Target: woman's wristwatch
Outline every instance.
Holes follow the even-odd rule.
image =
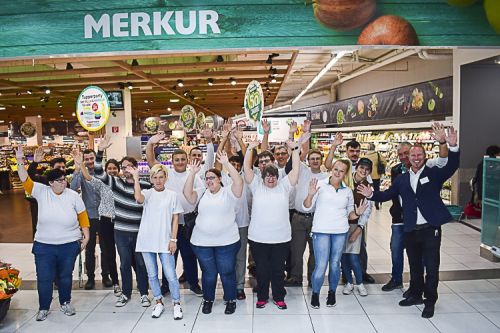
[[[171,238],[170,241],[173,242],[177,243],[177,239],[175,239]]]

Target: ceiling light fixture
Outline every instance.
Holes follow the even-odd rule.
[[[346,54],[350,52],[344,51],[340,51],[335,54],[335,55],[327,64],[313,79],[299,94],[299,95],[292,100],[292,104],[294,104],[318,81],[325,74]]]
[[[235,78],[230,78],[229,81],[230,79],[230,84],[234,86],[234,85],[238,84],[237,83]]]
[[[273,58],[277,57],[280,55],[276,53],[271,53],[268,57],[268,59],[266,61],[267,64],[272,64],[273,62]]]
[[[0,106],[0,111],[6,110],[6,107],[4,106]]]
[[[276,78],[271,75],[269,77],[271,83],[276,83],[277,82]]]
[[[125,87],[124,83],[120,82],[118,82],[119,89],[123,90]]]
[[[178,103],[180,100],[177,98],[171,98],[170,101],[172,103]]]
[[[190,91],[188,90],[187,90],[183,92],[183,96],[186,97],[189,95]]]
[[[173,110],[169,107],[168,106],[167,111],[171,112],[169,111],[171,111]]]
[[[133,86],[131,82],[127,82],[127,87],[129,90],[133,90],[134,87]]]
[[[146,98],[144,101],[145,104],[149,103],[149,102]]]
[[[31,95],[32,94],[32,90],[27,90],[27,93]]]
[[[139,66],[139,64],[137,60],[138,59],[133,59],[131,65],[132,66]]]
[[[216,62],[224,62],[224,59],[222,55],[218,55],[216,59]]]
[[[214,80],[211,78],[208,79],[208,84],[209,86],[213,86],[214,84]]]
[[[271,70],[271,76],[276,77],[277,77],[278,73],[277,74],[277,69],[272,67],[271,66],[270,72]]]
[[[62,103],[59,99],[57,102],[58,105],[61,105]]]
[[[73,70],[73,67],[71,63],[69,61],[66,65],[66,70]]]
[[[50,88],[45,88],[44,91],[45,89],[45,94],[50,94],[51,92]]]
[[[36,116],[39,118],[41,118],[41,115],[39,114]]]
[[[21,109],[26,109],[26,106],[24,105],[20,106],[23,108]]]
[[[268,112],[272,112],[281,110],[287,108],[291,108],[291,104],[286,104],[288,105],[284,105],[279,107],[272,108],[272,106],[270,109],[263,111],[267,113]]]
[[[74,111],[72,114],[73,117],[77,115],[76,114]]]
[[[182,87],[184,86],[184,84],[183,80],[179,79],[178,81],[177,79],[177,86]]]

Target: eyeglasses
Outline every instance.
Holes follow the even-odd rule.
[[[212,176],[207,176],[209,177],[205,177],[206,182],[207,181],[211,181],[216,179],[218,177]]]
[[[262,159],[264,160],[259,160],[259,164],[266,164],[272,161],[270,160],[272,159]]]
[[[58,178],[60,179],[55,179],[54,182],[63,183],[67,181],[67,179],[65,178]]]
[[[275,175],[268,174],[263,178],[268,179],[277,178],[277,176]]]

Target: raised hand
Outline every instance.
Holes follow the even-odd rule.
[[[262,119],[261,121],[261,125],[264,132],[265,133],[270,133],[271,127],[270,123],[266,120],[268,119]]]
[[[196,160],[191,160],[189,164],[189,171],[192,173],[196,174],[201,170],[200,161]]]
[[[126,170],[133,176],[134,180],[138,181],[139,179],[139,172],[138,168],[134,167],[130,165],[126,167]]]
[[[153,144],[158,144],[161,140],[165,139],[166,135],[163,131],[159,131],[158,133],[150,137],[150,140],[149,138],[148,143]]]
[[[16,150],[15,148],[15,155],[18,163],[22,162],[24,158],[24,154],[22,145],[20,144],[19,143]]]
[[[302,126],[302,131],[305,132],[303,133],[310,132],[311,122],[310,120],[304,120],[304,122]]]
[[[202,137],[206,139],[207,141],[211,141],[211,140],[213,137],[213,132],[211,128],[209,128],[208,124],[206,124],[204,129],[201,132]]]
[[[99,151],[103,151],[110,147],[112,145],[111,138],[109,135],[105,135],[100,141],[98,145],[98,149]]]
[[[83,160],[83,156],[82,152],[78,149],[73,149],[71,155],[73,158],[75,166],[76,167],[80,169],[82,168]]]
[[[230,131],[229,131],[223,127],[223,129],[221,131],[221,135],[223,139],[227,139],[228,135],[229,135]]]
[[[363,184],[359,184],[357,188],[357,192],[361,194],[366,197],[371,197],[373,193],[373,191],[371,187],[370,186],[366,186]]]
[[[432,130],[430,133],[430,134],[432,138],[440,143],[445,143],[446,141],[446,132],[445,127],[441,124],[437,122],[434,122],[432,125]]]
[[[297,129],[297,123],[294,121],[292,121],[289,126],[289,133],[292,134],[296,133]]]
[[[287,140],[286,144],[287,144],[288,147],[292,150],[293,150],[299,146],[299,143],[294,141],[294,140],[289,139],[291,140]]]
[[[253,141],[249,142],[248,146],[248,150],[251,150],[259,146],[260,142],[258,141]]]
[[[367,200],[365,199],[364,199],[358,204],[360,205],[355,205],[354,208],[355,212],[357,216],[361,216],[365,211],[368,207],[369,204]]]
[[[309,132],[303,132],[300,138],[299,139],[299,144],[301,145],[306,142],[306,141],[310,139],[311,135],[311,133]]]
[[[453,126],[452,126],[447,129],[446,138],[446,142],[452,147],[456,146],[458,142],[457,131],[458,130],[455,130]]]
[[[343,142],[343,136],[341,132],[337,132],[334,139],[332,143],[332,147],[334,146],[336,147],[342,144]]]
[[[217,160],[220,164],[225,165],[229,163],[229,160],[226,152],[224,151],[219,152],[218,150],[217,155]]]
[[[308,194],[311,196],[313,196],[318,192],[319,188],[317,185],[318,183],[318,179],[313,177],[309,183]]]
[[[45,156],[45,154],[43,150],[43,147],[39,147],[35,150],[34,154],[33,161],[37,163],[39,163],[43,161]]]
[[[242,140],[243,136],[243,132],[240,130],[236,128],[233,133],[234,137],[238,140]]]

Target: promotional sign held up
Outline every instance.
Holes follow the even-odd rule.
[[[76,105],[77,112],[76,112],[78,121],[85,130],[90,131],[97,131],[104,127],[108,120],[110,113],[110,105],[106,93],[100,88],[96,86],[88,86],[80,93]]]

